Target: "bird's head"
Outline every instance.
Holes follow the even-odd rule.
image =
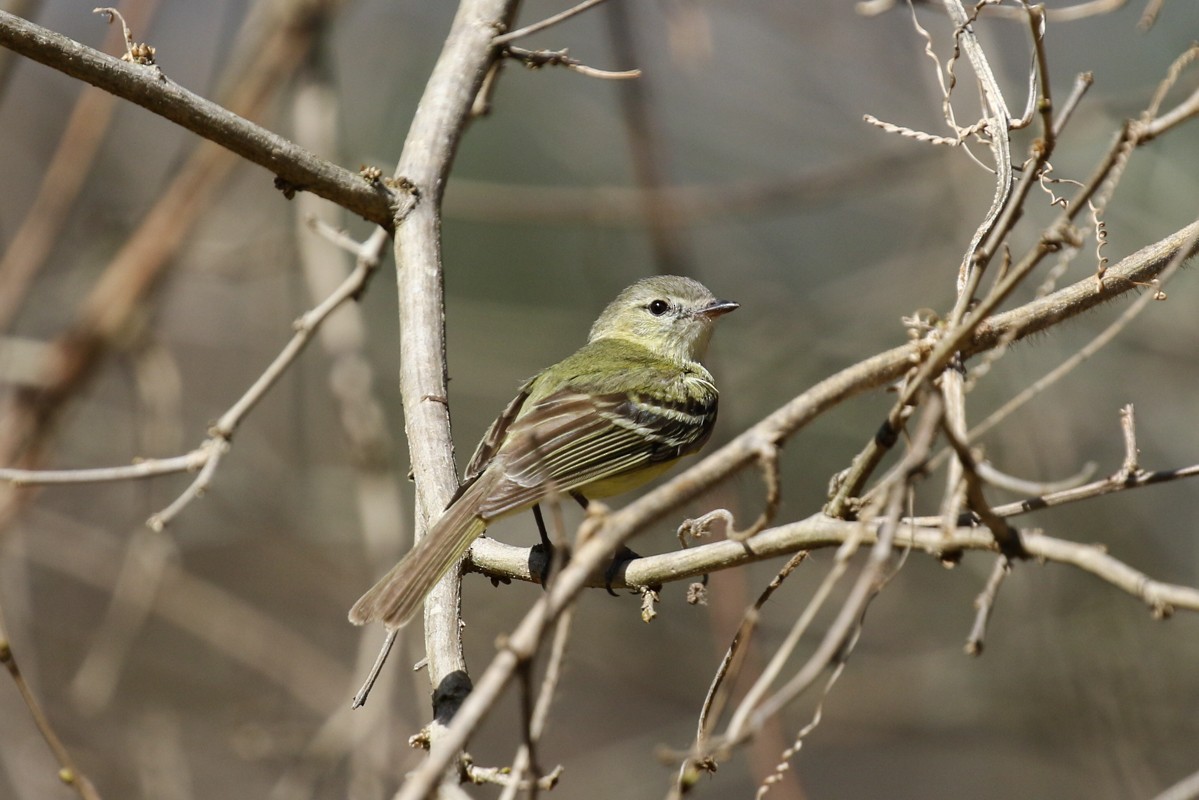
[[[703,285],[693,279],[676,276],[655,276],[641,280],[627,288],[604,310],[591,329],[589,341],[608,338],[624,339],[645,347],[656,354],[682,363],[701,360],[706,352],[715,319],[739,307],[737,303],[718,299]]]

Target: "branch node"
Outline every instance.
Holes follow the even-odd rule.
[[[656,618],[657,613],[655,606],[660,600],[660,595],[658,590],[653,587],[641,587],[639,591],[641,595],[641,618],[643,622],[648,624]]]
[[[570,57],[567,49],[553,50],[530,50],[506,44],[503,49],[503,55],[519,62],[531,70],[536,70],[546,66],[560,66],[590,77],[613,80],[635,79],[641,77],[641,71],[637,69],[618,71],[604,70],[587,66],[577,59]]]
[[[156,52],[154,47],[145,43],[135,43],[131,31],[122,15],[117,9],[110,7],[100,7],[93,9],[93,13],[105,16],[109,24],[119,20],[122,27],[126,48],[126,52],[121,56],[121,60],[128,62],[145,66],[156,66],[154,59]]]

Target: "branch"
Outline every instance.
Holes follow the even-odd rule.
[[[70,76],[86,82],[136,104],[230,150],[236,154],[273,172],[277,177],[276,183],[287,193],[306,190],[334,202],[368,220],[390,228],[392,217],[393,193],[378,182],[368,182],[358,175],[321,159],[289,141],[189,91],[170,80],[159,69],[123,61],[90,48],[71,39],[0,10],[0,45]]]
[[[765,530],[744,543],[725,540],[666,554],[643,557],[627,562],[625,584],[637,585],[650,581],[678,581],[724,569],[805,551],[838,547],[856,536],[862,536],[862,545],[870,545],[876,541],[876,528],[869,526],[864,534],[862,522],[838,520],[819,513],[808,518]],[[1072,566],[1094,575],[1142,601],[1159,615],[1165,616],[1177,609],[1199,611],[1199,589],[1156,581],[1107,553],[1103,546],[1073,542],[1023,528],[1021,536],[1025,550],[1032,559]],[[955,527],[945,533],[937,518],[921,518],[914,520],[901,520],[901,530],[895,535],[894,548],[914,548],[938,558],[964,551],[998,552],[993,534],[984,527]],[[484,539],[476,544],[482,562],[491,561],[505,550],[519,550]],[[603,588],[603,577],[599,576],[584,585]],[[1199,475],[1198,467],[1189,474]]]
[[[100,800],[100,796],[89,778],[78,769],[73,758],[55,731],[20,669],[13,652],[1,618],[0,621],[0,661],[9,673],[31,716],[35,725],[60,765],[58,776],[63,783],[74,788],[82,800]]]
[[[408,185],[416,202],[410,214],[396,219],[395,250],[400,315],[400,381],[406,430],[416,486],[418,536],[424,533],[426,521],[444,508],[457,486],[448,411],[440,227],[442,195],[458,143],[470,117],[471,107],[497,51],[491,41],[497,31],[505,29],[516,5],[515,0],[465,0],[459,7],[440,57],[427,83],[394,174]],[[429,676],[435,690],[435,719],[442,722],[453,716],[470,685],[460,641],[458,570],[451,570],[426,599],[425,626]],[[441,755],[446,765],[460,751],[460,744],[448,745],[450,751],[444,751],[434,731],[430,761]],[[441,768],[434,774],[426,773],[425,789],[415,796],[424,797],[441,776]]]
[[[515,40],[535,33],[565,21],[570,18],[579,14],[604,1],[605,0],[584,0],[575,6],[539,21],[510,32],[497,36],[493,40],[494,45],[505,45]]]

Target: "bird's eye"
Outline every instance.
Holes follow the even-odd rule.
[[[651,314],[655,316],[661,316],[669,310],[670,306],[667,301],[660,299],[655,299],[647,307]]]

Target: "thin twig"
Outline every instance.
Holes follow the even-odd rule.
[[[230,445],[227,439],[218,438],[208,441],[209,457],[195,479],[175,500],[162,510],[154,514],[146,521],[146,525],[156,532],[163,531],[186,506],[206,492],[210,484],[223,455],[229,451]]]
[[[1034,481],[1018,478],[1001,472],[988,462],[979,460],[974,466],[980,478],[989,485],[1019,494],[1034,495],[1047,494],[1074,488],[1084,484],[1095,472],[1098,465],[1094,462],[1088,462],[1075,474],[1056,481]],[[929,461],[931,469],[935,459]]]
[[[706,741],[731,694],[728,678],[737,674],[747,652],[745,648],[760,622],[761,610],[790,574],[808,557],[809,553],[801,551],[792,556],[765,587],[754,602],[744,611],[740,625],[731,640],[710,684],[699,713],[692,753],[707,752]],[[674,800],[687,792],[699,777],[699,771],[714,772],[717,766],[714,759],[688,757],[682,760],[670,797]]]
[[[0,661],[7,670],[33,721],[60,766],[58,776],[61,781],[75,790],[83,800],[100,800],[100,795],[86,775],[80,771],[73,758],[57,734],[33,692],[24,678],[12,649],[0,610]]]
[[[1028,386],[987,417],[969,432],[968,441],[976,441],[1021,407],[1069,373],[1109,343],[1152,302],[1158,299],[1154,293],[1143,293],[1114,320],[1089,342],[1051,371]],[[1191,226],[1188,239],[1156,278],[1161,286],[1169,281],[1199,242],[1199,222]]]
[[[932,392],[926,400],[908,450],[904,457],[904,468],[892,485],[868,557],[842,606],[808,659],[781,688],[767,698],[762,691],[773,679],[769,669],[764,670],[755,687],[748,692],[722,734],[712,743],[717,747],[731,746],[755,735],[767,721],[792,702],[810,686],[827,666],[844,660],[852,648],[866,608],[885,583],[886,565],[893,555],[892,546],[896,542],[906,499],[913,483],[919,479],[937,431],[942,425],[944,410],[938,394]],[[794,635],[797,630],[801,633],[807,627],[798,622],[775,654],[789,653],[797,641]],[[839,550],[837,565],[847,563],[848,552],[856,548],[859,541],[851,538]],[[801,616],[807,616],[810,607],[820,605],[814,598]],[[830,580],[838,569],[829,572]]]
[[[1004,579],[1011,572],[1011,561],[1005,556],[999,556],[996,561],[991,574],[986,583],[983,590],[975,601],[976,614],[974,623],[965,646],[965,652],[970,655],[977,656],[983,652],[987,626],[992,611],[1001,585]]]
[[[1072,117],[1083,97],[1093,84],[1094,80],[1093,73],[1088,71],[1076,76],[1071,92],[1057,111],[1056,117],[1052,129],[1054,136],[1060,136]]]
[[[562,666],[573,620],[573,607],[565,611],[556,624],[548,661],[536,702],[530,710],[526,723],[522,728],[525,739],[515,756],[505,789],[501,794],[500,800],[514,800],[518,789],[528,787],[531,795],[535,797],[535,788],[552,789],[563,769],[560,764],[548,774],[540,775],[534,768],[535,780],[526,782],[523,775],[535,765],[534,755],[536,746],[544,733],[556,689],[561,677]]]
[[[369,694],[377,680],[394,644],[399,629],[392,629],[387,631],[383,643],[366,679],[352,700],[350,708],[355,709],[364,706]]]
[[[1006,555],[1023,555],[1019,532],[1007,523],[1006,519],[995,513],[983,494],[983,482],[978,473],[975,457],[968,446],[950,425],[943,420],[942,431],[956,455],[956,462],[961,468],[961,478],[965,485],[965,496],[969,508],[986,527],[992,532],[999,547]],[[943,514],[942,525],[952,524]],[[956,509],[953,510],[953,521],[957,516]]]
[[[507,44],[515,40],[535,33],[565,21],[599,4],[605,0],[584,0],[575,6],[537,22],[513,31],[494,37],[492,43],[497,46]]]
[[[208,462],[211,456],[208,442],[200,447],[184,455],[160,459],[148,458],[127,466],[60,470],[31,470],[7,468],[0,468],[0,481],[7,481],[18,487],[27,486],[95,483],[132,480],[185,472],[195,472]]]

